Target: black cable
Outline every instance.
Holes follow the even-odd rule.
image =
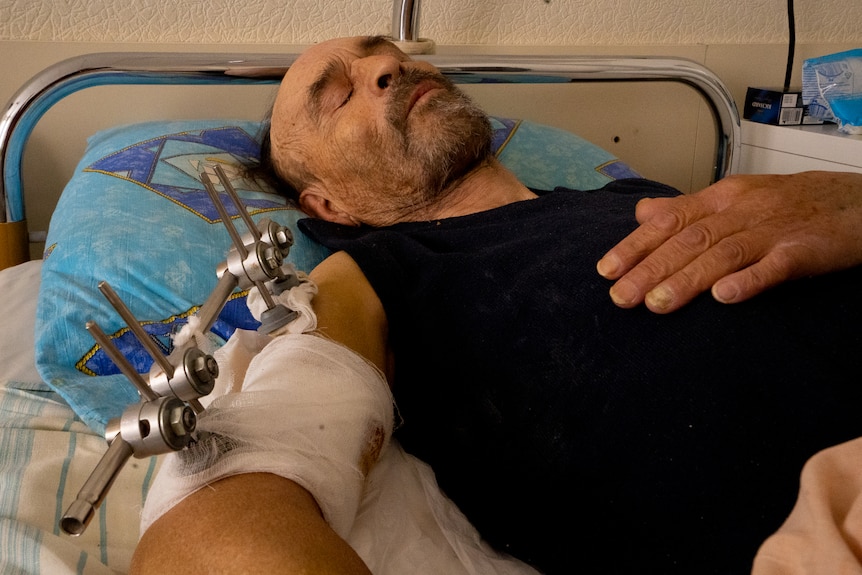
[[[793,0],[787,0],[788,33],[788,52],[784,84],[784,91],[788,92],[790,88],[795,49],[795,20]]]

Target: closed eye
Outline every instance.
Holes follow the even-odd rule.
[[[343,107],[344,106],[349,102],[352,97],[353,93],[353,89],[350,89],[347,95],[342,102],[339,107]]]

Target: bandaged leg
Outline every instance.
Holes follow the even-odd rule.
[[[343,346],[317,336],[301,334],[287,334],[273,339],[250,363],[240,393],[230,393],[214,400],[199,418],[198,429],[211,435],[189,449],[167,455],[148,495],[142,518],[142,530],[191,493],[219,479],[243,473],[261,472],[272,473],[295,481],[312,494],[332,528],[343,537],[349,532],[358,508],[366,475],[385,447],[392,433],[394,410],[390,391],[383,375],[363,358]]]

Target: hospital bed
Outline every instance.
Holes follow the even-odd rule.
[[[117,126],[94,134],[52,217],[43,260],[29,262],[22,173],[23,150],[38,120],[56,103],[78,90],[107,85],[241,85],[278,83],[294,55],[106,53],[75,57],[44,70],[23,87],[7,105],[0,120],[0,186],[3,270],[0,274],[0,314],[5,326],[0,337],[0,573],[109,573],[126,571],[138,536],[138,517],[160,457],[132,458],[119,473],[87,529],[73,538],[60,528],[62,517],[106,451],[105,431],[126,406],[138,401],[138,393],[83,326],[94,319],[139,372],[146,373],[153,363],[99,291],[99,281],[109,282],[158,346],[169,353],[173,335],[204,302],[217,283],[216,269],[231,246],[231,237],[200,183],[199,173],[216,164],[226,171],[255,222],[266,217],[291,230],[302,214],[266,188],[244,176],[243,165],[256,159],[260,124],[245,120],[167,120]],[[426,572],[473,572],[476,554],[493,563],[495,572],[530,572],[527,567],[490,553],[467,525],[454,540],[435,524],[455,520],[434,490],[433,474],[421,463],[398,451],[382,466],[398,470],[401,498],[386,503],[383,492],[372,484],[350,541],[378,572],[404,572],[405,566],[424,562]],[[569,84],[573,82],[674,82],[689,86],[704,98],[715,120],[714,180],[735,172],[739,146],[739,119],[732,99],[719,78],[693,61],[669,58],[470,56],[424,56],[458,84]],[[494,153],[529,186],[544,189],[558,185],[591,190],[613,179],[638,175],[618,158],[571,133],[542,124],[494,116]],[[230,296],[211,333],[216,346],[236,329],[254,329],[241,289]],[[310,270],[327,252],[297,232],[287,257],[299,269]],[[383,535],[373,527],[385,513],[381,509],[397,509],[402,520]]]

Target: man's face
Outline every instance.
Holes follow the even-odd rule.
[[[271,136],[273,160],[281,175],[303,193],[325,194],[327,200],[359,221],[379,226],[409,218],[409,214],[431,203],[489,153],[491,132],[487,116],[430,64],[411,60],[391,43],[380,38],[361,37],[334,40],[311,47],[288,70],[273,109]]]

